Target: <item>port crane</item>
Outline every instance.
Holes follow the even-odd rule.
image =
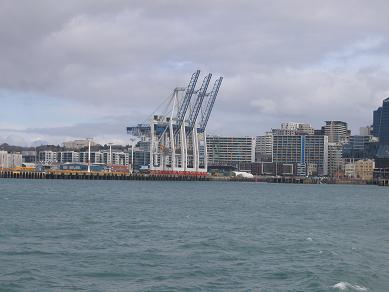
[[[167,112],[160,115],[156,114],[151,117],[149,124],[139,124],[133,127],[126,127],[129,134],[140,138],[143,143],[149,143],[149,169],[151,173],[166,174],[206,175],[207,169],[206,127],[216,100],[223,78],[219,77],[214,83],[212,90],[206,93],[212,78],[212,73],[207,74],[204,78],[199,89],[195,90],[200,74],[200,70],[196,70],[192,75],[187,87],[176,87],[168,100]]]

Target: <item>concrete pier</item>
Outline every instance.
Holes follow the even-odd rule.
[[[92,172],[66,172],[56,171],[42,172],[20,171],[4,170],[0,170],[0,178],[30,179],[58,179],[81,180],[138,180],[161,181],[206,181],[210,179],[206,176],[195,176],[173,175],[130,174],[126,173]]]

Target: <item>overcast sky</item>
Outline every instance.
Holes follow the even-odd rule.
[[[318,128],[328,119],[347,121],[356,135],[360,126],[371,124],[373,109],[377,108],[389,94],[389,1],[274,1],[198,1],[135,1],[105,0],[28,1],[0,0],[0,142],[25,145],[43,142],[57,143],[74,138],[94,137],[98,142],[128,142],[125,127],[146,121],[158,105],[169,96],[175,86],[186,86],[191,75],[197,69],[202,70],[202,77],[208,72],[225,77],[208,128],[208,134],[229,135],[260,135],[286,121],[307,122]]]

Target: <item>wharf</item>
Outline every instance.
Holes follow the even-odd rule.
[[[140,174],[133,174],[117,172],[87,172],[75,171],[71,172],[67,171],[52,171],[44,172],[24,171],[4,170],[0,170],[0,178],[32,179],[58,179],[81,180],[138,180],[161,181],[206,181],[210,179],[206,176],[170,175]]]
[[[58,179],[81,180],[132,180],[155,181],[208,181],[243,182],[283,183],[296,184],[355,184],[362,185],[373,184],[381,186],[389,186],[389,179],[381,179],[372,181],[352,180],[341,180],[298,177],[280,177],[256,176],[253,178],[231,177],[219,176],[196,176],[171,174],[169,175],[165,174],[161,175],[155,174],[139,174],[141,173],[132,174],[121,172],[94,172],[72,171],[51,171],[43,172],[29,171],[13,170],[8,169],[4,170],[0,170],[0,178],[31,179]]]

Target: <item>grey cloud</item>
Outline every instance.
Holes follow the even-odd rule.
[[[3,1],[0,5],[0,89],[25,91],[79,101],[81,107],[92,107],[103,116],[126,112],[136,113],[124,120],[113,123],[111,128],[96,124],[102,133],[110,133],[116,125],[120,131],[128,123],[136,123],[142,115],[147,115],[177,86],[185,85],[192,71],[198,68],[226,76],[208,130],[219,133],[242,134],[258,134],[286,119],[303,120],[319,126],[323,120],[333,118],[349,121],[356,128],[370,122],[371,112],[388,93],[388,61],[388,41],[389,27],[386,13],[389,8],[387,1],[240,1],[91,1]],[[60,130],[65,134],[77,134],[78,125]],[[54,136],[58,129],[44,133]],[[350,104],[356,110],[350,111]]]

